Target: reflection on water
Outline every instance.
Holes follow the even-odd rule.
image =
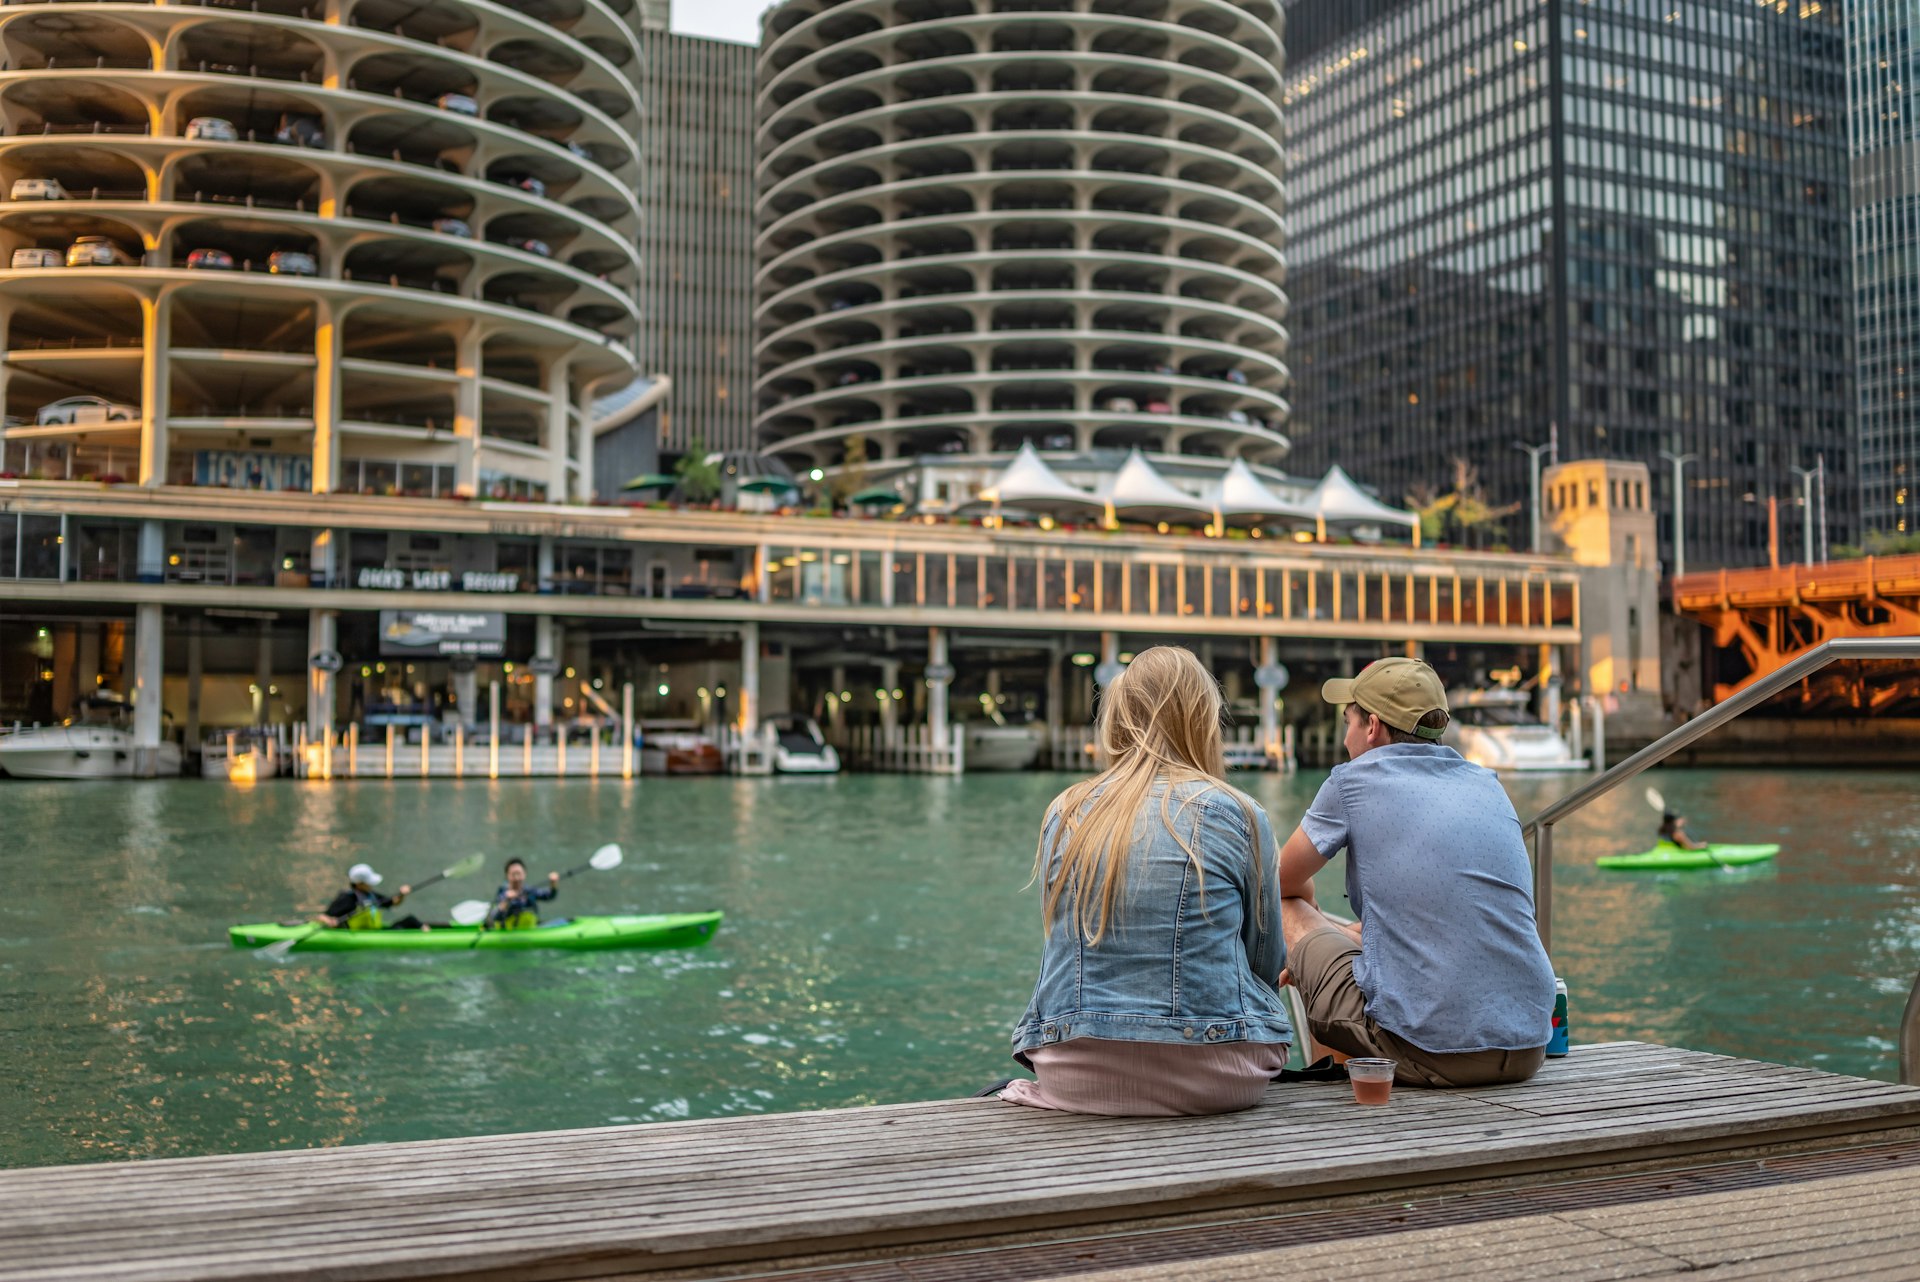
[[[1007,1031],[1027,1000],[1039,946],[1037,897],[1025,891],[1039,816],[1064,776],[977,776],[957,780],[853,775],[826,779],[376,783],[228,788],[198,781],[0,786],[12,893],[0,898],[0,1030],[10,1072],[0,1091],[0,1163],[13,1165],[364,1142],[930,1098],[968,1091],[1004,1072]],[[1657,782],[1700,835],[1784,843],[1778,863],[1736,873],[1618,874],[1593,869],[1595,856],[1650,846],[1657,821],[1633,787],[1602,800],[1557,835],[1556,962],[1572,988],[1575,1040],[1638,1037],[1891,1078],[1894,1026],[1920,960],[1920,814],[1912,774],[1667,772]],[[627,865],[565,883],[559,913],[724,907],[728,921],[709,948],[674,953],[291,957],[280,963],[225,946],[226,925],[317,910],[359,859],[399,882],[419,879],[474,849],[491,857],[482,875],[421,892],[423,916],[491,890],[507,854],[527,856],[536,875],[577,863],[606,839],[627,847]],[[1247,778],[1284,836],[1318,779]],[[1542,778],[1513,785],[1524,815],[1574,781]],[[1339,862],[1323,878],[1325,897],[1338,901]]]

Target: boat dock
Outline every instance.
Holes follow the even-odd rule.
[[[1101,1119],[1050,1113],[979,1099],[303,1151],[0,1171],[0,1254],[9,1280],[61,1280],[742,1277],[977,1280],[1082,1276],[1226,1279],[1307,1276],[1665,1277],[1712,1267],[1715,1278],[1913,1276],[1920,1268],[1920,1089],[1635,1042],[1579,1046],[1526,1085],[1446,1092],[1398,1090],[1387,1108],[1360,1108],[1344,1084],[1277,1084],[1259,1109],[1206,1119]]]

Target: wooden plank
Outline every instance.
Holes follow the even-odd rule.
[[[1655,1047],[1620,1044],[1582,1048],[1528,1085],[1453,1092],[1400,1091],[1386,1110],[1358,1109],[1344,1085],[1275,1086],[1258,1110],[1197,1119],[1093,1119],[978,1100],[299,1152],[0,1173],[0,1256],[19,1279],[378,1278],[524,1271],[556,1278],[997,1232],[1044,1223],[1093,1223],[1209,1207],[1274,1203],[1351,1188],[1429,1185],[1518,1169],[1572,1169],[1673,1150],[1719,1151],[1814,1132],[1920,1124],[1920,1090]],[[340,1224],[379,1224],[364,1241],[340,1232]]]

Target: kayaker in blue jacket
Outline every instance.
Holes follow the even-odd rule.
[[[351,930],[421,929],[423,924],[411,915],[391,924],[384,922],[382,910],[398,906],[410,894],[411,886],[403,885],[393,897],[380,894],[376,888],[384,879],[366,863],[358,863],[348,871],[349,887],[334,898],[316,920],[325,927],[345,927]]]
[[[533,928],[539,926],[538,902],[554,900],[560,878],[559,873],[548,873],[548,886],[533,888],[526,887],[527,870],[524,861],[514,857],[505,864],[506,882],[498,889],[486,922],[488,928],[511,929]]]

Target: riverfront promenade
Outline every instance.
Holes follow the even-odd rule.
[[[1716,1276],[1749,1276],[1820,1250],[1822,1278],[1865,1276],[1915,1259],[1920,1089],[1638,1043],[1582,1045],[1526,1085],[1448,1092],[1399,1091],[1386,1109],[1359,1108],[1344,1085],[1276,1085],[1261,1108],[1227,1116],[1179,1120],[1093,1119],[970,1100],[280,1153],[0,1172],[5,1277],[30,1282],[62,1280],[514,1278],[751,1276],[777,1269],[862,1278],[1023,1278],[1095,1273],[1137,1264],[1196,1278],[1349,1273],[1392,1278],[1408,1263],[1458,1276],[1660,1276],[1717,1264]]]

